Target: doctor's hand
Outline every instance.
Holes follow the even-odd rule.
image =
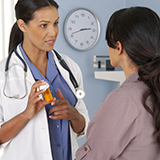
[[[28,100],[28,103],[26,108],[24,112],[24,114],[27,118],[28,116],[28,119],[32,119],[46,104],[48,104],[48,102],[46,102],[44,99],[43,101],[39,95],[43,93],[44,92],[46,91],[44,90],[43,89],[38,91],[37,88],[43,85],[45,85],[45,81],[41,80],[40,80],[36,82],[32,85],[32,86]],[[55,100],[55,97],[52,102],[53,104]]]
[[[61,119],[65,119],[70,121],[71,123],[71,125],[73,129],[76,133],[79,133],[84,129],[85,125],[85,121],[84,117],[80,114],[76,108],[71,105],[70,104],[63,96],[60,90],[58,88],[57,91],[57,95],[59,99],[60,100],[56,100],[53,104],[58,106],[56,106],[50,109],[49,114],[55,113],[53,114],[55,115],[50,115],[49,117],[54,120]]]

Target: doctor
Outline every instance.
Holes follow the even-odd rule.
[[[27,69],[26,76],[25,78],[24,65],[22,62],[17,56],[14,50],[9,62],[8,78],[5,77],[5,72],[6,58],[0,64],[0,146],[5,149],[1,160],[73,160],[78,146],[76,138],[85,135],[89,120],[88,112],[82,99],[78,99],[75,95],[76,91],[70,79],[69,73],[60,64],[56,55],[52,50],[59,32],[58,27],[59,20],[58,9],[58,4],[53,0],[18,0],[15,9],[17,21],[13,26],[10,36],[9,52],[16,45],[16,51],[25,62]],[[75,62],[65,55],[61,55],[70,69],[76,80],[80,88],[83,88],[83,82],[80,69]],[[51,92],[54,98],[52,103],[48,103],[39,96],[46,90],[42,90],[38,91],[37,88],[45,84],[47,82],[50,86]],[[13,97],[16,93],[19,97]]]

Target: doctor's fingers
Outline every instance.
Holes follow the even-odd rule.
[[[58,106],[53,107],[49,110],[49,114],[50,114],[57,111],[65,110],[69,110],[69,106],[70,106],[69,102],[65,99],[66,100],[55,100],[53,104]]]
[[[28,100],[28,104],[31,105],[29,104],[36,105],[37,102],[41,100],[42,102],[40,102],[42,103],[46,103],[42,105],[44,105],[48,104],[45,100],[42,101],[42,95],[41,97],[40,95],[44,92],[45,92],[44,88],[43,90],[35,91],[37,92],[30,93]],[[32,92],[32,91],[31,90],[31,92]],[[55,99],[54,98],[54,100],[55,100]]]
[[[49,113],[50,117],[49,115],[50,118],[55,120],[58,119],[64,119],[68,120],[68,114],[70,112],[66,109],[61,109],[63,110],[56,109],[56,111],[52,111],[52,109],[50,109]],[[54,113],[54,115],[50,115],[53,114]],[[54,107],[53,106],[53,108],[54,108]]]
[[[28,117],[30,119],[31,119],[45,106],[47,102],[45,100],[41,100],[35,99],[34,100],[30,101],[32,100],[29,100],[26,108],[24,112],[27,118]]]
[[[63,115],[58,115],[56,116],[50,115],[49,118],[55,120],[61,120],[62,119],[69,120],[67,115],[61,114]]]
[[[40,89],[37,89],[41,86],[46,84],[46,82],[42,80],[40,80],[36,82],[32,85],[30,93],[31,96],[36,92]]]
[[[30,100],[34,99],[38,99],[36,98],[41,99],[42,99],[40,95],[44,92],[45,92],[45,89],[43,89],[32,93],[30,93],[29,98]],[[31,90],[31,92],[32,92],[32,91]]]
[[[68,102],[69,101],[64,98],[63,100],[58,99],[58,100],[55,101],[54,105],[65,106],[65,105],[68,106],[71,104]]]
[[[54,116],[52,115],[49,116],[50,118],[55,120],[58,119],[62,119],[71,120],[75,118],[74,111],[72,111],[69,109],[67,110],[58,110],[54,112]]]
[[[71,106],[70,104],[68,105],[64,104],[64,105],[57,106],[52,108],[49,110],[49,114],[55,113],[53,114],[56,116],[52,116],[52,114],[50,118],[53,119],[63,119],[70,120],[74,119],[76,114],[76,111],[75,107]]]
[[[53,107],[49,110],[49,114],[55,113],[55,112],[68,111],[69,109],[70,108],[66,105],[62,105]],[[56,101],[55,100],[55,102],[56,102]]]

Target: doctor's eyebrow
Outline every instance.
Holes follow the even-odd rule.
[[[39,23],[45,22],[46,23],[50,23],[50,21],[45,20],[41,20]],[[59,16],[55,21],[56,23],[59,19]]]
[[[55,22],[59,20],[59,16],[55,21]]]

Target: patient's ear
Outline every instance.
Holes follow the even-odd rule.
[[[120,41],[117,41],[117,53],[118,55],[122,54],[123,49],[122,45]]]
[[[22,19],[18,19],[17,24],[19,28],[22,32],[26,32],[26,24]]]

